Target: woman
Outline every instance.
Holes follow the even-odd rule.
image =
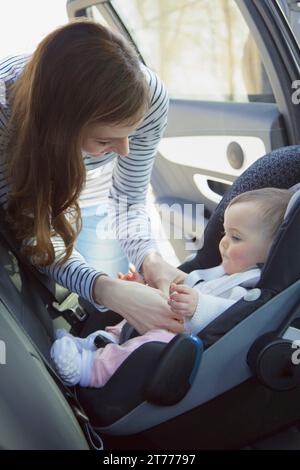
[[[0,89],[3,93],[0,110],[0,155],[1,159],[0,188],[0,202],[7,211],[8,219],[18,239],[22,241],[23,250],[37,268],[59,283],[96,305],[100,311],[104,307],[118,312],[142,334],[155,326],[177,332],[181,330],[180,318],[172,313],[163,294],[167,292],[171,281],[181,281],[182,273],[162,260],[151,238],[147,214],[144,205],[156,148],[166,125],[167,113],[167,97],[163,86],[155,74],[140,63],[134,50],[122,37],[102,26],[85,20],[80,20],[59,28],[47,36],[40,44],[32,57],[12,57],[0,63]],[[108,197],[114,213],[113,226],[123,251],[142,273],[150,287],[119,280],[108,275],[97,263],[97,254],[105,250],[104,241],[93,232],[97,244],[92,248],[96,266],[87,260],[90,247],[88,240],[78,240],[84,257],[74,249],[81,224],[81,208],[94,211],[97,203]]]

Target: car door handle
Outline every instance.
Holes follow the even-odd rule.
[[[245,159],[244,152],[240,144],[235,141],[233,141],[228,144],[226,152],[227,158],[227,159],[229,163],[233,169],[238,169],[242,168]]]
[[[194,182],[199,190],[205,198],[217,204],[221,201],[222,197],[222,196],[213,191],[209,186],[208,181],[208,179],[212,179],[214,181],[220,182],[231,186],[232,182],[224,179],[213,177],[207,177],[206,175],[198,174],[194,174],[193,177]]]

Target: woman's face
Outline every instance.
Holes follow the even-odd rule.
[[[132,126],[123,125],[121,124],[116,125],[108,124],[96,123],[88,126],[84,132],[82,144],[82,150],[92,156],[98,157],[110,152],[114,152],[120,156],[127,156],[129,152],[129,147],[128,136],[134,132],[139,123]]]

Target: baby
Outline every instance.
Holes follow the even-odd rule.
[[[219,245],[222,264],[216,267],[203,270],[198,270],[186,275],[185,284],[171,284],[168,302],[172,311],[184,318],[185,330],[196,335],[223,312],[243,297],[249,289],[254,288],[260,278],[260,265],[266,261],[271,246],[281,224],[292,193],[287,190],[272,188],[263,188],[238,195],[229,204],[224,213],[224,234]],[[51,357],[59,374],[68,385],[77,385],[95,387],[103,386],[132,351],[149,341],[168,342],[174,337],[173,333],[160,329],[150,330],[146,334],[132,338],[119,346],[118,342],[125,320],[115,326],[106,328],[106,331],[97,331],[85,338],[76,338],[63,330],[57,330],[57,339],[51,348]],[[120,273],[119,278],[136,282],[143,282],[142,277],[131,264],[130,270],[125,276]],[[94,341],[97,336],[106,337],[111,343],[100,349],[96,348]]]

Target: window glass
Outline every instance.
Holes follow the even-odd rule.
[[[113,0],[112,4],[130,33],[147,65],[157,72],[166,84],[171,97],[188,99],[243,102],[252,101],[273,102],[274,98],[269,81],[260,58],[259,52],[239,9],[233,0]]]

